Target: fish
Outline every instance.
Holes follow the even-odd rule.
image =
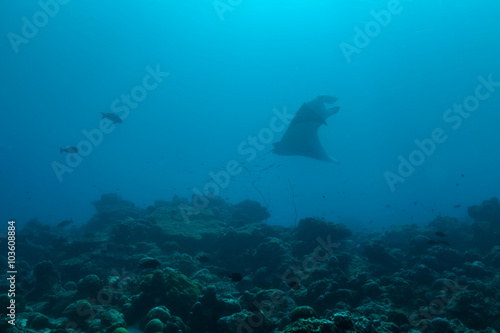
[[[326,108],[324,104],[332,104],[336,102],[338,98],[328,95],[320,95],[314,100],[304,103],[297,112],[290,123],[280,142],[273,143],[274,148],[272,152],[278,155],[292,155],[303,156],[323,161],[340,163],[339,161],[331,156],[325,151],[320,142],[318,136],[318,130],[320,126],[327,125],[326,119],[332,115],[338,113],[339,107]]]
[[[78,153],[79,149],[76,147],[69,147],[65,148],[60,148],[60,153],[67,152],[65,153],[75,154],[73,153]]]
[[[461,204],[457,204],[452,207],[454,208],[460,208],[463,206]]]
[[[161,263],[156,259],[150,257],[147,257],[143,258],[139,261],[139,265],[140,267],[145,269],[149,268],[153,269],[161,265]]]
[[[438,231],[434,233],[436,236],[442,237],[446,237],[446,234],[442,233],[444,232]]]
[[[237,282],[238,282],[242,280],[243,278],[242,274],[238,273],[232,273],[227,276],[232,280],[230,281]]]
[[[122,120],[117,114],[113,113],[105,113],[101,112],[103,120],[105,118],[106,118],[110,120],[114,123],[120,123],[124,122]]]
[[[72,223],[73,223],[72,217],[70,220],[65,220],[57,224],[56,228],[61,228],[61,229],[67,226]]]

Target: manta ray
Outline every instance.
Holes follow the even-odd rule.
[[[327,125],[326,119],[332,115],[338,113],[339,107],[326,108],[324,104],[332,104],[336,102],[337,98],[327,95],[320,95],[314,100],[304,103],[297,112],[289,125],[280,142],[274,143],[274,153],[280,155],[299,155],[319,160],[340,163],[336,159],[331,156],[325,151],[320,142],[318,136],[318,130],[321,125]]]

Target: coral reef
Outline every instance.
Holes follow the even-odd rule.
[[[232,213],[232,219],[236,222],[240,224],[245,224],[259,222],[265,220],[270,217],[270,214],[265,207],[261,206],[258,202],[249,200],[244,200],[234,206]]]
[[[255,202],[246,200],[234,206],[217,197],[210,199],[212,204],[199,212],[186,200],[177,197],[169,201],[159,201],[146,209],[141,209],[115,195],[104,195],[94,203],[96,214],[86,225],[65,231],[64,238],[58,229],[31,219],[19,233],[18,245],[21,250],[18,267],[23,273],[18,283],[18,328],[9,327],[5,320],[0,322],[0,330],[53,333],[79,331],[90,333],[166,332],[170,333],[289,332],[364,332],[368,333],[407,332],[493,332],[500,330],[500,213],[498,200],[492,199],[468,209],[474,222],[461,222],[454,218],[439,216],[425,225],[398,225],[378,233],[352,233],[346,226],[317,218],[302,219],[296,227],[288,228],[266,225],[267,210]],[[8,307],[9,297],[0,294],[0,306]]]
[[[469,207],[467,211],[468,211],[469,216],[477,221],[482,221],[493,222],[497,223],[500,222],[500,201],[496,198],[491,198],[490,200],[486,200],[480,205],[474,205]]]

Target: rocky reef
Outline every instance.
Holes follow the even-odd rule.
[[[2,318],[1,331],[60,333],[64,332],[113,333],[142,332],[189,333],[270,332],[280,333],[327,332],[397,333],[402,332],[500,332],[500,204],[496,198],[468,208],[472,222],[461,222],[454,218],[440,216],[426,225],[396,225],[383,232],[353,233],[347,226],[312,217],[303,219],[293,229],[264,224],[270,212],[256,202],[247,200],[234,205],[215,197],[205,209],[199,210],[187,200],[176,197],[169,201],[159,201],[143,210],[114,194],[108,194],[93,203],[97,212],[87,224],[64,231],[31,219],[18,234],[17,326],[13,327]],[[9,296],[1,294],[0,306],[8,307]]]

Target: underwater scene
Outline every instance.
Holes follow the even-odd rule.
[[[28,1],[0,0],[0,263],[0,333],[409,333],[500,332],[500,2],[496,0],[143,0],[38,0]]]

